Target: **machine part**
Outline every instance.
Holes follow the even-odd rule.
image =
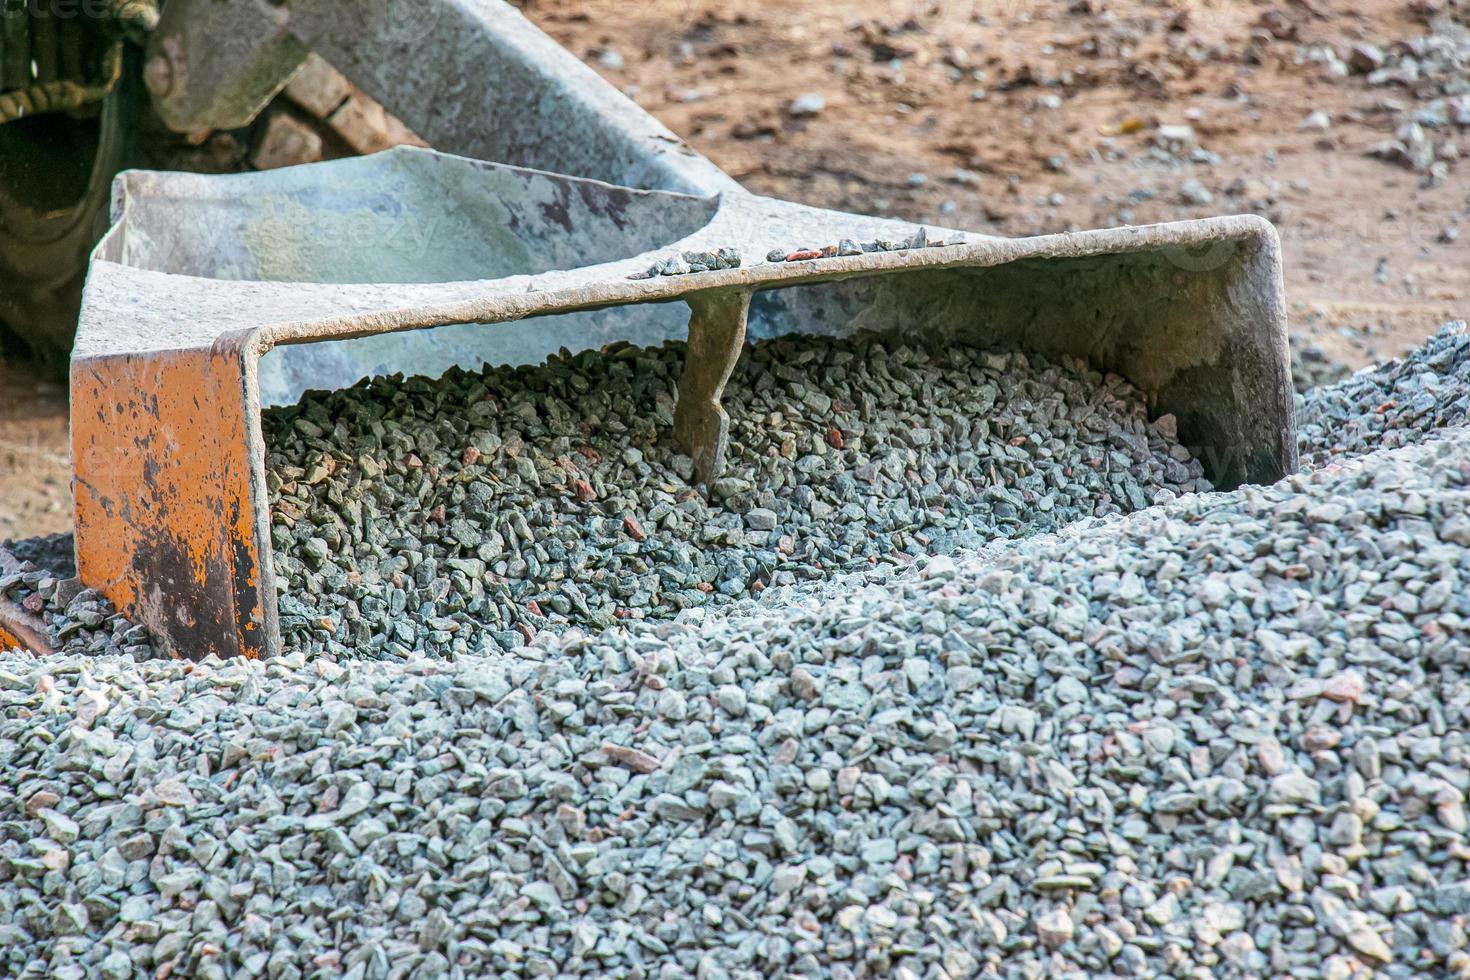
[[[721,404],[721,397],[745,344],[751,293],[743,290],[727,290],[711,294],[691,296],[688,301],[691,311],[688,329],[688,346],[674,418],[674,437],[693,461],[696,483],[706,484],[724,468],[728,444],[729,418]]]
[[[318,51],[429,142],[453,152],[599,179],[626,186],[711,194],[740,189],[733,181],[501,0],[297,0],[289,5],[275,0],[170,0],[160,17],[156,0],[107,0],[107,17],[99,20],[136,41],[149,34],[142,68],[124,69],[142,81],[164,123],[188,134],[244,127],[288,81],[311,49]],[[58,362],[71,344],[86,253],[103,231],[96,219],[118,161],[111,141],[100,141],[95,168],[103,183],[62,212],[29,210],[22,194],[0,195],[0,281],[21,284],[0,294],[0,318],[25,338],[42,358]],[[12,3],[0,27],[0,93],[29,88],[32,38],[81,30],[81,18],[34,17]],[[325,366],[302,354],[283,372],[308,378],[402,362],[405,353],[389,344],[366,344],[333,352]],[[30,108],[75,103],[91,95],[68,84],[61,89],[13,96]],[[36,46],[38,65],[60,64],[54,44]],[[267,383],[267,398],[289,398],[280,384]],[[130,115],[113,113],[124,124]]]
[[[123,36],[138,37],[159,19],[154,0],[109,0],[104,8],[92,2],[85,11],[49,4],[7,3],[0,29],[0,223],[0,320],[28,342],[45,369],[63,369],[76,323],[87,255],[105,229],[110,183],[123,159],[127,123],[136,104],[129,85]]]
[[[1081,359],[1131,380],[1157,414],[1174,413],[1181,442],[1195,450],[1216,486],[1273,481],[1296,468],[1293,405],[1277,235],[1267,221],[1245,216],[1020,239],[976,238],[956,244],[772,262],[757,259],[797,242],[921,240],[916,226],[794,205],[736,191],[711,198],[634,189],[401,147],[378,155],[262,173],[210,177],[129,172],[117,184],[117,222],[94,254],[72,367],[72,423],[79,577],[152,631],[161,650],[186,657],[274,654],[280,650],[260,419],[262,368],[283,353],[351,338],[427,340],[387,369],[477,357],[511,363],[537,362],[564,345],[577,351],[619,339],[647,345],[689,332],[689,352],[675,432],[708,477],[718,470],[725,427],[718,399],[745,325],[752,336],[798,331],[842,334],[861,328],[900,329],[924,343],[960,338],[979,345]],[[663,259],[724,248],[738,250],[741,266],[643,278]],[[358,378],[318,376],[318,388]]]
[[[142,42],[157,26],[160,20],[159,0],[106,0],[109,8],[107,17],[113,21],[124,35],[134,42]]]
[[[26,612],[11,600],[0,597],[0,653],[16,649],[24,650],[37,655],[48,655],[54,652],[46,638],[44,623],[40,618]]]
[[[1085,360],[1128,377],[1160,413],[1173,412],[1217,485],[1277,478],[1295,467],[1292,409],[1277,242],[1269,224],[1247,217],[1013,241],[987,239],[929,249],[919,229],[902,223],[804,208],[751,196],[505,4],[491,0],[442,0],[412,5],[374,0],[217,3],[172,0],[150,42],[144,76],[161,117],[180,131],[242,125],[285,83],[309,50],[314,49],[431,143],[499,164],[402,149],[367,159],[225,178],[129,174],[118,186],[117,224],[95,254],[73,365],[72,401],[79,572],[178,656],[261,655],[279,650],[259,416],[261,403],[294,401],[307,387],[336,387],[391,370],[436,374],[455,364],[536,362],[557,349],[690,338],[674,433],[705,480],[720,472],[728,426],[719,398],[744,340],[792,331],[831,333],[884,326]],[[738,250],[740,266],[698,270],[683,255]],[[848,244],[867,240],[910,241],[916,248],[864,252]],[[776,250],[794,260],[751,264]]]
[[[501,0],[293,0],[289,5],[271,0],[170,0],[148,45],[146,74],[158,113],[170,127],[182,132],[239,127],[249,122],[300,66],[309,51],[315,51],[435,148],[485,160],[591,178],[626,187],[675,191],[704,195],[740,190],[739,185]]]
[[[106,98],[94,118],[74,118],[64,113],[22,118],[0,127],[0,269],[0,319],[28,343],[44,370],[63,373],[77,322],[87,257],[106,227],[111,182],[125,157],[135,92],[124,70],[123,79]]]
[[[349,0],[301,0],[288,5],[270,0],[170,0],[161,17],[153,0],[108,0],[109,39],[119,25],[134,40],[150,31],[144,61],[124,72],[124,82],[142,83],[164,123],[182,133],[244,127],[283,88],[311,50],[317,50],[435,146],[473,156],[600,179],[628,186],[708,194],[738,190],[738,185],[501,0]],[[100,213],[119,160],[120,140],[98,141],[94,170],[100,179],[64,210],[31,208],[26,194],[0,174],[0,294],[0,317],[44,359],[59,364],[72,343],[86,254],[103,230]],[[33,35],[81,32],[83,18],[30,17],[24,7],[5,15],[0,64],[15,67],[14,85],[0,72],[0,114],[7,98],[37,110],[41,96],[54,109],[101,93],[67,82],[58,89],[27,93],[32,46],[41,65],[66,59],[43,57],[58,45],[33,45]],[[373,368],[405,357],[390,344],[366,344],[333,352],[325,366],[302,354],[281,370],[304,378]],[[0,154],[21,167],[33,153],[0,147]],[[109,132],[126,126],[132,113],[112,108]],[[281,384],[267,382],[266,397],[289,399]],[[87,126],[57,115],[53,128]],[[80,160],[91,151],[77,148],[69,158]]]
[[[84,11],[47,6],[24,0],[6,0],[0,19],[0,125],[28,116],[76,109],[103,100],[118,82],[122,66],[122,41],[125,36],[139,41],[160,20],[156,0],[103,0],[100,7],[94,2]]]
[[[263,0],[245,0],[235,3],[183,1],[167,3],[156,29],[150,35],[142,73],[155,108],[165,124],[179,132],[237,129],[249,124],[290,79],[307,57],[309,49],[286,29],[291,14],[287,5]]]
[[[76,109],[105,99],[120,78],[123,59],[121,42],[114,42],[106,50],[101,59],[99,82],[88,83],[66,78],[37,83],[26,88],[0,93],[0,126],[23,117]]]

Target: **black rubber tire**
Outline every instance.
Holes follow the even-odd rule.
[[[0,127],[0,324],[29,347],[40,369],[55,377],[64,377],[75,331],[90,251],[108,226],[111,180],[126,162],[128,134],[137,97],[131,58],[123,77],[93,120],[76,119],[64,114],[20,120]],[[71,168],[58,179],[56,167]]]

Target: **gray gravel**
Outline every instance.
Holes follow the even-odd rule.
[[[1470,442],[1460,433],[1262,490],[1187,496],[1160,508],[1002,547],[988,558],[940,559],[701,614],[703,619],[571,639],[548,635],[516,654],[341,666],[297,654],[269,663],[135,665],[115,658],[11,659],[0,670],[0,964],[13,975],[124,975],[169,964],[181,975],[298,975],[339,967],[349,975],[681,975],[970,976],[991,965],[1010,975],[1116,974],[1348,976],[1359,967],[1412,977],[1466,969],[1466,653],[1470,646]]]
[[[1392,448],[1422,439],[1425,434],[1441,428],[1464,426],[1470,414],[1470,340],[1464,320],[1447,323],[1429,342],[1402,358],[1363,370],[1335,384],[1317,388],[1297,397],[1298,445],[1303,466],[1317,467],[1380,448]]]
[[[1448,15],[1432,19],[1429,34],[1401,41],[1382,51],[1371,45],[1357,45],[1350,55],[1349,66],[1366,76],[1367,84],[1410,99],[1412,104],[1405,108],[1398,100],[1384,101],[1394,128],[1393,137],[1372,146],[1370,153],[1443,181],[1459,158],[1458,140],[1470,125],[1470,32]]]
[[[0,661],[0,975],[35,976],[729,976],[1143,975],[1352,977],[1461,975],[1470,970],[1465,929],[1470,910],[1470,746],[1470,429],[1434,413],[1379,413],[1371,406],[1360,445],[1304,446],[1324,466],[1271,487],[1186,495],[1134,514],[1090,519],[969,554],[874,565],[830,580],[773,585],[758,596],[591,635],[543,630],[529,646],[457,658],[335,662],[298,653],[268,663],[188,664],[71,654]],[[1407,363],[1307,396],[1309,412],[1367,403],[1369,389],[1407,405],[1428,386],[1453,400],[1466,391],[1425,377],[1436,366],[1458,372],[1470,338],[1448,331]]]
[[[58,533],[50,535],[26,539],[0,541],[0,550],[5,552],[18,562],[28,562],[64,578],[75,576],[74,537],[71,533]]]
[[[54,649],[75,654],[118,655],[137,660],[147,660],[157,656],[147,629],[131,623],[116,612],[111,603],[96,590],[85,588],[75,576],[71,535],[56,536],[0,545],[19,562],[18,568],[9,572],[0,567],[0,595],[17,603],[25,611],[41,618],[49,641]]]
[[[1335,359],[1320,347],[1311,343],[1309,338],[1294,335],[1291,339],[1291,368],[1295,390],[1302,395],[1312,389],[1340,381],[1354,373],[1348,367]]]
[[[658,618],[870,563],[895,562],[1063,526],[1079,518],[1146,508],[1157,496],[1210,488],[1199,466],[1173,439],[1172,416],[1149,425],[1141,397],[1121,379],[1017,354],[990,354],[954,344],[936,352],[866,335],[846,341],[801,337],[761,343],[747,350],[726,392],[732,439],[729,467],[703,494],[689,484],[693,464],[671,443],[670,426],[683,345],[559,358],[542,367],[453,373],[440,382],[390,379],[342,392],[308,396],[300,406],[265,413],[276,567],[283,630],[293,648],[336,655],[402,658],[417,650],[447,656],[518,645],[545,629],[604,628],[623,619]]]

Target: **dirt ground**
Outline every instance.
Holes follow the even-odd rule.
[[[1344,56],[1360,40],[1384,47],[1429,33],[1423,4],[1375,1],[1328,10],[1306,2],[1268,4],[1223,0],[1011,0],[931,3],[816,0],[790,5],[748,0],[632,4],[616,0],[539,0],[529,12],[551,33],[747,186],[760,193],[1012,236],[1250,211],[1275,221],[1283,239],[1290,296],[1336,328],[1369,332],[1374,343],[1351,360],[1391,353],[1464,305],[1470,274],[1470,235],[1457,237],[1470,209],[1469,163],[1434,187],[1409,170],[1365,154],[1393,132],[1384,103],[1413,101],[1403,89],[1369,86],[1362,77],[1331,78],[1315,63],[1300,63],[1303,49],[1330,43]],[[1206,163],[1162,151],[1159,126],[1192,127]],[[785,109],[807,91],[821,95],[826,107],[816,117],[794,119]],[[1186,203],[1179,191],[1192,178],[1210,193],[1208,203]],[[1332,120],[1325,131],[1299,128],[1319,109]],[[1131,119],[1133,133],[1105,135]]]
[[[1351,368],[1396,355],[1470,307],[1470,161],[1454,159],[1456,135],[1470,153],[1470,130],[1449,126],[1426,131],[1445,161],[1430,172],[1368,155],[1437,91],[1431,79],[1374,85],[1354,46],[1365,42],[1391,53],[1428,34],[1463,38],[1470,12],[1436,0],[1374,0],[1329,6],[1321,0],[987,0],[980,2],[697,0],[527,0],[526,14],[753,191],[802,201],[1009,236],[1243,212],[1260,213],[1275,222],[1282,236],[1294,336]],[[26,382],[26,366],[13,364],[0,372],[0,537],[63,530],[67,524],[64,407],[58,392]],[[795,116],[790,103],[808,93],[821,97],[820,112]]]
[[[67,437],[66,396],[63,386],[38,380],[26,373],[26,366],[13,359],[0,361],[0,540],[68,530],[71,523]]]

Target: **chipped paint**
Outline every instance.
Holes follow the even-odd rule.
[[[79,575],[135,620],[148,626],[162,650],[174,657],[259,656],[272,648],[273,593],[267,592],[257,516],[265,508],[256,498],[256,467],[251,448],[259,445],[258,413],[247,393],[245,355],[228,343],[209,350],[80,361],[73,365],[72,428]]]

